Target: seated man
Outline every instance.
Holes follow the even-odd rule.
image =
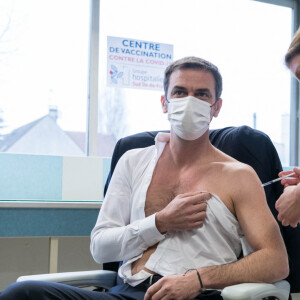
[[[222,105],[221,93],[222,89],[222,79],[217,68],[212,64],[197,57],[187,57],[173,63],[166,69],[164,82],[165,94],[161,99],[163,112],[167,113],[171,126],[171,134],[161,133],[156,138],[156,145],[141,149],[130,150],[121,157],[115,170],[97,221],[91,235],[91,252],[96,262],[125,261],[119,270],[118,284],[107,293],[87,291],[52,283],[37,283],[31,282],[12,285],[1,295],[0,299],[154,299],[206,299],[207,294],[213,295],[217,299],[222,299],[219,292],[201,294],[204,289],[221,289],[229,285],[247,282],[262,282],[271,283],[285,278],[288,274],[288,264],[286,250],[280,234],[278,226],[267,205],[264,191],[256,174],[252,168],[235,160],[213,147],[209,140],[209,125],[212,118],[217,117]],[[238,260],[242,247],[245,257]]]

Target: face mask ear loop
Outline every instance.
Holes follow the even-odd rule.
[[[165,99],[167,103],[169,103],[171,102],[166,98]]]
[[[210,108],[214,107],[217,103],[217,100],[214,104],[210,105]]]
[[[217,100],[214,104],[210,105],[210,108],[216,107],[214,106],[216,105],[218,101]],[[213,114],[210,121],[210,124],[213,118]]]

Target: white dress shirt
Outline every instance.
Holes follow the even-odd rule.
[[[143,270],[136,274],[132,275],[131,270],[131,263],[140,258],[145,250],[159,242],[156,250],[150,257],[145,266],[148,269],[163,276],[185,273],[189,269],[229,263],[236,261],[243,247],[244,255],[250,252],[239,224],[235,216],[231,213],[218,196],[214,195],[207,201],[207,216],[202,227],[194,230],[179,232],[170,232],[163,236],[157,229],[155,223],[155,214],[145,217],[144,209],[147,191],[157,162],[166,144],[169,140],[169,133],[159,133],[156,138],[156,144],[147,148],[128,150],[120,159],[115,169],[95,226],[91,234],[91,252],[96,262],[101,263],[116,261],[126,261],[119,269],[119,276],[134,287],[150,276],[151,274]]]

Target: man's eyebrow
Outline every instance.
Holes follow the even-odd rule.
[[[172,88],[172,92],[174,90],[181,90],[186,91],[187,89],[185,87],[181,86],[175,86]]]
[[[185,87],[181,86],[174,86],[170,92],[170,95],[173,95],[174,93],[179,91],[180,92],[187,92],[187,89]]]
[[[197,89],[196,92],[196,93],[199,92],[204,92],[208,93],[211,98],[212,94],[210,90],[211,89],[205,88],[199,88],[201,89]]]

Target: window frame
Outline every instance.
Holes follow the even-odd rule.
[[[86,147],[87,151],[86,152],[87,156],[96,156],[98,146],[97,141],[98,119],[97,115],[98,109],[98,100],[99,90],[98,83],[99,61],[99,42],[100,30],[99,26],[100,18],[100,0],[91,0],[90,42],[89,77],[88,88],[87,131]],[[290,165],[298,165],[300,159],[300,155],[299,151],[300,147],[299,130],[299,86],[298,82],[293,78],[291,78],[290,112]],[[251,0],[269,4],[282,6],[292,8],[292,34],[293,36],[299,26],[299,5],[298,0]]]
[[[299,84],[297,80],[291,76],[291,83],[290,106],[290,166],[298,166],[300,161],[300,137],[299,139],[300,124],[299,120],[300,114],[300,104],[299,106],[300,95]],[[292,39],[300,24],[299,15],[300,17],[300,11],[299,0],[251,0],[265,3],[287,7],[292,8],[292,34],[291,39]]]
[[[291,84],[290,107],[290,166],[299,166],[300,157],[299,148],[300,150],[299,127],[299,102],[300,98],[299,83],[295,78],[291,77]],[[292,34],[294,35],[299,27],[299,23],[300,10],[299,1],[296,0],[291,2],[295,5],[291,8],[293,9],[292,20]]]

